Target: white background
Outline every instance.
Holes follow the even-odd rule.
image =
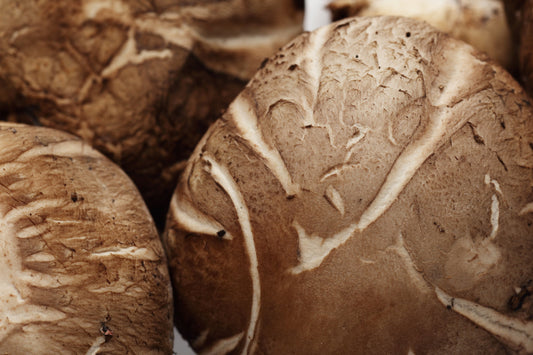
[[[311,31],[330,22],[329,12],[327,11],[326,6],[329,2],[329,0],[305,0],[305,7],[304,30]],[[175,341],[174,344],[174,352],[180,355],[193,355],[195,354],[175,329],[174,330]]]

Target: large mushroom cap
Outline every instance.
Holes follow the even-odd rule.
[[[11,117],[16,121],[53,127],[78,135],[123,167],[137,185],[155,216],[164,218],[169,197],[176,185],[178,172],[207,128],[236,96],[264,59],[301,32],[303,11],[294,0],[244,0],[192,1],[170,0],[143,1],[121,0],[34,0],[22,1],[0,0],[0,111],[19,111]]]
[[[172,320],[172,294],[165,255],[153,221],[138,191],[130,180],[118,167],[78,138],[59,131],[3,122],[0,126],[0,354],[170,354],[172,350],[173,331]]]
[[[477,353],[533,352],[532,293],[533,261],[533,111],[526,95],[510,75],[465,43],[454,39],[421,22],[406,18],[380,17],[343,20],[299,37],[268,60],[220,120],[213,125],[197,147],[174,194],[164,239],[170,258],[178,327],[196,350],[238,353],[302,354]]]

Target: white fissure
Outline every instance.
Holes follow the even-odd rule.
[[[440,145],[448,136],[466,122],[468,118],[455,115],[446,107],[441,107],[440,111],[429,118],[428,126],[420,138],[411,142],[397,158],[379,191],[374,199],[362,214],[357,222],[327,238],[316,236],[308,236],[304,229],[295,221],[294,225],[299,236],[301,254],[300,259],[300,265],[290,270],[293,274],[318,267],[321,263],[330,253],[334,249],[345,243],[355,233],[361,232],[383,215],[394,202],[424,162]]]
[[[468,319],[488,332],[529,353],[533,353],[533,322],[510,317],[500,313],[495,310],[464,299],[452,297],[437,287],[435,290],[437,297],[442,304]]]
[[[240,333],[236,335],[229,338],[219,340],[208,349],[201,352],[200,355],[224,355],[229,353],[235,349],[241,340],[245,333]]]
[[[491,233],[488,240],[493,240],[496,238],[499,228],[499,201],[497,195],[493,193],[492,197],[491,210],[491,216],[490,218],[492,229]],[[496,192],[503,196],[503,193],[497,180],[491,179],[490,175],[486,173],[484,183],[488,185],[492,184]]]
[[[223,226],[218,222],[200,211],[196,208],[188,201],[186,199],[180,198],[181,194],[174,194],[171,201],[170,210],[174,220],[178,225],[180,229],[188,232],[216,236],[222,229],[225,233],[222,237],[223,239],[230,240],[234,238],[229,232],[224,230]]]
[[[343,199],[341,195],[332,185],[328,185],[325,192],[325,197],[328,202],[336,209],[337,209],[342,216],[344,216],[345,210],[344,203]]]
[[[14,224],[18,221],[23,218],[30,218],[27,216],[36,215],[42,210],[46,209],[50,209],[63,208],[67,204],[64,200],[60,199],[42,199],[33,201],[24,206],[18,207],[12,209],[3,216],[3,222],[7,224]],[[31,236],[24,233],[24,229],[20,235],[18,232],[16,233],[17,237],[26,238]],[[27,232],[31,234],[31,230]],[[35,237],[38,234],[34,234]]]
[[[520,216],[530,213],[533,213],[533,202],[529,203],[527,205],[523,207],[519,213]]]
[[[421,292],[425,293],[429,293],[431,290],[428,283],[422,276],[421,272],[417,268],[410,254],[405,245],[405,242],[401,231],[398,236],[396,244],[385,249],[396,253],[401,259],[404,265],[409,276],[413,282],[418,288]]]
[[[47,322],[54,322],[67,317],[64,313],[53,308],[28,304],[25,298],[28,286],[47,287],[53,280],[57,283],[59,278],[63,281],[62,277],[52,276],[39,273],[23,267],[23,258],[20,253],[17,232],[15,225],[18,220],[25,217],[27,213],[34,212],[44,206],[54,205],[55,200],[35,201],[32,208],[27,207],[12,209],[8,212],[0,216],[0,229],[2,236],[0,240],[0,249],[4,253],[0,259],[0,298],[2,302],[0,309],[0,343],[19,324],[27,323],[32,321]],[[29,257],[29,261],[47,261],[55,259],[51,254],[37,253]]]
[[[305,73],[309,76],[309,81],[307,84],[313,91],[313,95],[307,95],[304,97],[305,111],[305,125],[317,125],[314,116],[315,107],[317,103],[320,89],[323,67],[322,63],[324,46],[329,37],[331,31],[329,26],[324,26],[310,33],[308,40],[308,45],[305,53],[302,57],[304,61],[298,64],[303,67]]]
[[[271,147],[266,143],[258,126],[257,117],[253,108],[250,104],[248,100],[241,95],[239,95],[230,106],[231,116],[241,136],[249,143],[250,147],[260,155],[265,161],[267,166],[281,184],[286,194],[290,196],[295,195],[300,191],[300,187],[293,180],[278,150]]]
[[[97,158],[102,158],[102,155],[84,142],[80,140],[69,140],[55,143],[50,143],[46,145],[37,145],[20,155],[16,161],[23,162],[33,158],[45,155],[68,157],[74,157],[79,156]]]
[[[159,258],[154,251],[146,248],[140,248],[132,246],[123,248],[119,247],[115,247],[99,249],[92,252],[89,258],[92,259],[97,259],[120,257],[128,259],[139,260],[146,260],[155,261],[159,260]]]
[[[128,65],[133,64],[137,65],[149,60],[169,58],[173,55],[171,49],[155,50],[143,50],[140,52],[137,51],[135,36],[135,32],[132,27],[128,32],[128,38],[120,51],[113,59],[107,67],[102,70],[101,75],[103,78],[109,77]]]
[[[230,198],[237,214],[250,264],[250,274],[252,282],[252,302],[249,326],[246,332],[245,343],[242,354],[247,354],[251,343],[254,337],[259,315],[261,296],[261,289],[257,255],[253,233],[248,209],[240,190],[227,168],[221,165],[213,158],[207,154],[204,154],[203,158],[208,164],[205,169],[210,173],[212,177],[226,192]]]
[[[499,228],[499,204],[498,197],[494,194],[492,195],[491,212],[491,217],[490,217],[492,229],[491,233],[489,237],[490,240],[494,240],[496,238]]]
[[[99,336],[93,343],[91,347],[88,350],[86,354],[87,355],[95,355],[99,352],[101,345],[105,343],[105,336]]]
[[[357,124],[355,124],[353,128],[357,129],[358,132],[359,133],[350,139],[348,141],[345,148],[346,148],[347,152],[345,156],[344,161],[345,164],[349,162],[354,152],[354,149],[359,142],[365,137],[370,130],[370,128]]]

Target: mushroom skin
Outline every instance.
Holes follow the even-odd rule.
[[[512,41],[511,32],[506,18],[504,1],[498,0],[369,0],[332,0],[328,6],[331,12],[333,20],[338,20],[351,16],[376,16],[381,15],[410,17],[427,22],[438,29],[470,44],[487,54],[514,74],[516,70],[516,59],[514,42]]]
[[[196,351],[221,353],[384,354],[516,353],[533,351],[532,299],[533,253],[533,111],[525,93],[509,74],[470,46],[414,19],[389,17],[355,17],[303,34],[273,55],[197,145],[173,196],[164,237],[174,289],[177,327]]]
[[[0,122],[0,328],[0,354],[171,354],[173,345],[172,294],[166,257],[154,223],[146,206],[134,184],[120,168],[79,138],[53,129]]]
[[[244,86],[262,60],[302,31],[303,8],[294,0],[144,1],[122,0],[86,0],[75,2],[64,0],[38,0],[22,1],[0,0],[0,109],[8,120],[51,127],[67,131],[80,137],[117,163],[132,177],[157,220],[164,222],[169,200],[185,161],[202,135]]]

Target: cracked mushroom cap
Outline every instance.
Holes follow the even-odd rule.
[[[78,138],[52,129],[0,122],[0,354],[170,354],[172,350],[173,331],[172,320],[172,294],[165,255],[152,219],[140,195],[132,182],[118,167]]]
[[[302,31],[303,6],[297,0],[253,0],[181,1],[86,0],[73,2],[68,0],[20,1],[0,0],[0,111],[18,111],[11,120],[57,128],[78,135],[123,167],[137,185],[155,216],[166,215],[169,197],[175,187],[178,172],[207,128],[237,95],[265,58]]]
[[[220,353],[319,354],[424,354],[533,352],[533,253],[533,109],[521,87],[501,67],[482,60],[483,56],[470,46],[417,21],[406,18],[379,17],[344,20],[298,37],[269,60],[224,114],[208,131],[191,157],[173,197],[164,237],[174,285],[177,326],[196,350]]]
[[[529,0],[507,0],[505,3],[508,17],[514,32],[518,46],[519,69],[521,82],[523,83],[530,96],[533,94],[533,1]]]
[[[333,20],[338,20],[351,16],[373,16],[384,15],[409,17],[425,21],[434,26],[438,29],[470,44],[487,54],[509,70],[514,71],[516,67],[514,51],[514,44],[505,14],[504,1],[500,0],[332,0],[328,6],[331,11]]]

